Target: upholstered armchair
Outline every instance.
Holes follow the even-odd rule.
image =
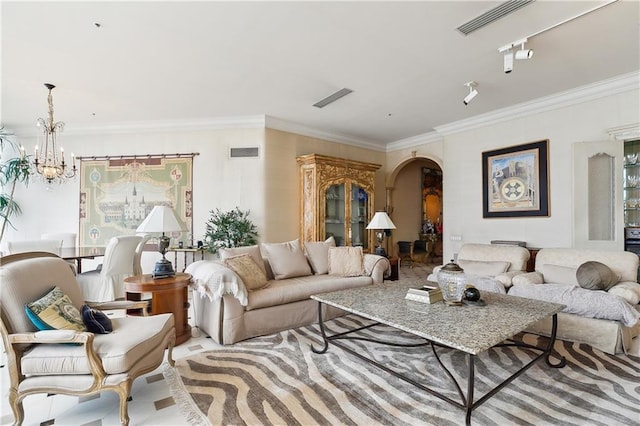
[[[74,395],[87,395],[109,390],[119,394],[121,423],[126,426],[129,422],[127,402],[134,379],[157,368],[162,362],[167,348],[167,360],[173,367],[172,350],[176,340],[173,314],[149,316],[114,318],[110,319],[111,333],[103,334],[67,329],[39,330],[34,321],[26,313],[25,305],[44,300],[42,296],[50,294],[53,287],[58,287],[70,302],[54,312],[60,315],[74,307],[80,311],[85,303],[79,285],[67,263],[55,255],[40,252],[12,255],[0,258],[0,330],[5,348],[10,379],[9,402],[13,412],[15,424],[20,424],[24,421],[23,399],[30,394],[47,393]]]

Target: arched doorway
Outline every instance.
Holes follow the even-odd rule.
[[[433,253],[428,262],[440,264],[442,260],[442,231],[443,227],[442,192],[442,169],[436,160],[416,155],[403,161],[392,170],[387,180],[387,209],[391,216],[396,228],[389,239],[388,253],[397,254],[398,250],[397,241],[404,241],[429,240],[433,245]]]

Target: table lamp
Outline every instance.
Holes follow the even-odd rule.
[[[391,229],[396,229],[396,227],[389,217],[386,212],[382,211],[383,212],[376,212],[374,216],[366,228],[366,229],[370,229],[375,230],[375,233],[377,242],[377,246],[375,250],[375,255],[386,256],[386,252],[382,245],[384,237],[385,231]]]
[[[175,275],[175,272],[170,261],[166,259],[165,254],[170,244],[170,237],[165,235],[165,232],[172,232],[183,231],[182,227],[179,222],[172,208],[165,206],[155,206],[153,209],[135,231],[139,233],[155,233],[162,232],[162,236],[159,239],[158,246],[158,250],[162,255],[162,259],[156,262],[153,274],[153,278],[171,277]]]

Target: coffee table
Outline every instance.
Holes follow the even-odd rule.
[[[448,306],[443,303],[427,304],[404,299],[409,287],[419,287],[419,283],[401,282],[400,283],[382,284],[313,295],[312,299],[318,301],[318,320],[324,347],[318,349],[312,345],[312,351],[321,354],[327,352],[330,342],[348,352],[433,395],[466,411],[466,424],[470,426],[471,412],[543,357],[547,365],[554,368],[562,368],[567,363],[562,357],[556,364],[550,360],[556,336],[557,326],[557,313],[563,309],[564,305],[506,295],[483,292],[482,297],[487,306]],[[396,346],[430,346],[436,360],[456,388],[460,401],[455,400],[391,369],[340,343],[339,339],[364,340]],[[477,355],[491,347],[514,346],[530,349],[539,352],[530,362],[480,398],[474,401],[474,362]],[[322,315],[322,304],[329,305],[374,321],[374,324],[327,336]],[[379,324],[385,324],[423,338],[425,342],[420,344],[404,345],[365,338],[353,334]],[[468,378],[466,396],[452,374],[440,360],[435,347],[446,347],[460,350],[466,354],[468,369]],[[547,347],[539,347],[510,339],[533,323],[552,315],[552,331]]]

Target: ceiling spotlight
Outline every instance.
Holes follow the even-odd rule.
[[[478,86],[478,83],[474,81],[471,81],[463,84],[469,88],[469,94],[465,97],[463,101],[464,105],[468,105],[471,101],[473,99],[478,95],[478,91],[474,88]]]
[[[513,52],[509,51],[507,51],[504,55],[504,64],[503,68],[505,73],[511,73],[513,69],[514,56]]]
[[[521,49],[515,52],[515,59],[518,60],[524,60],[529,59],[533,57],[533,50],[524,48],[524,41],[521,45]]]

